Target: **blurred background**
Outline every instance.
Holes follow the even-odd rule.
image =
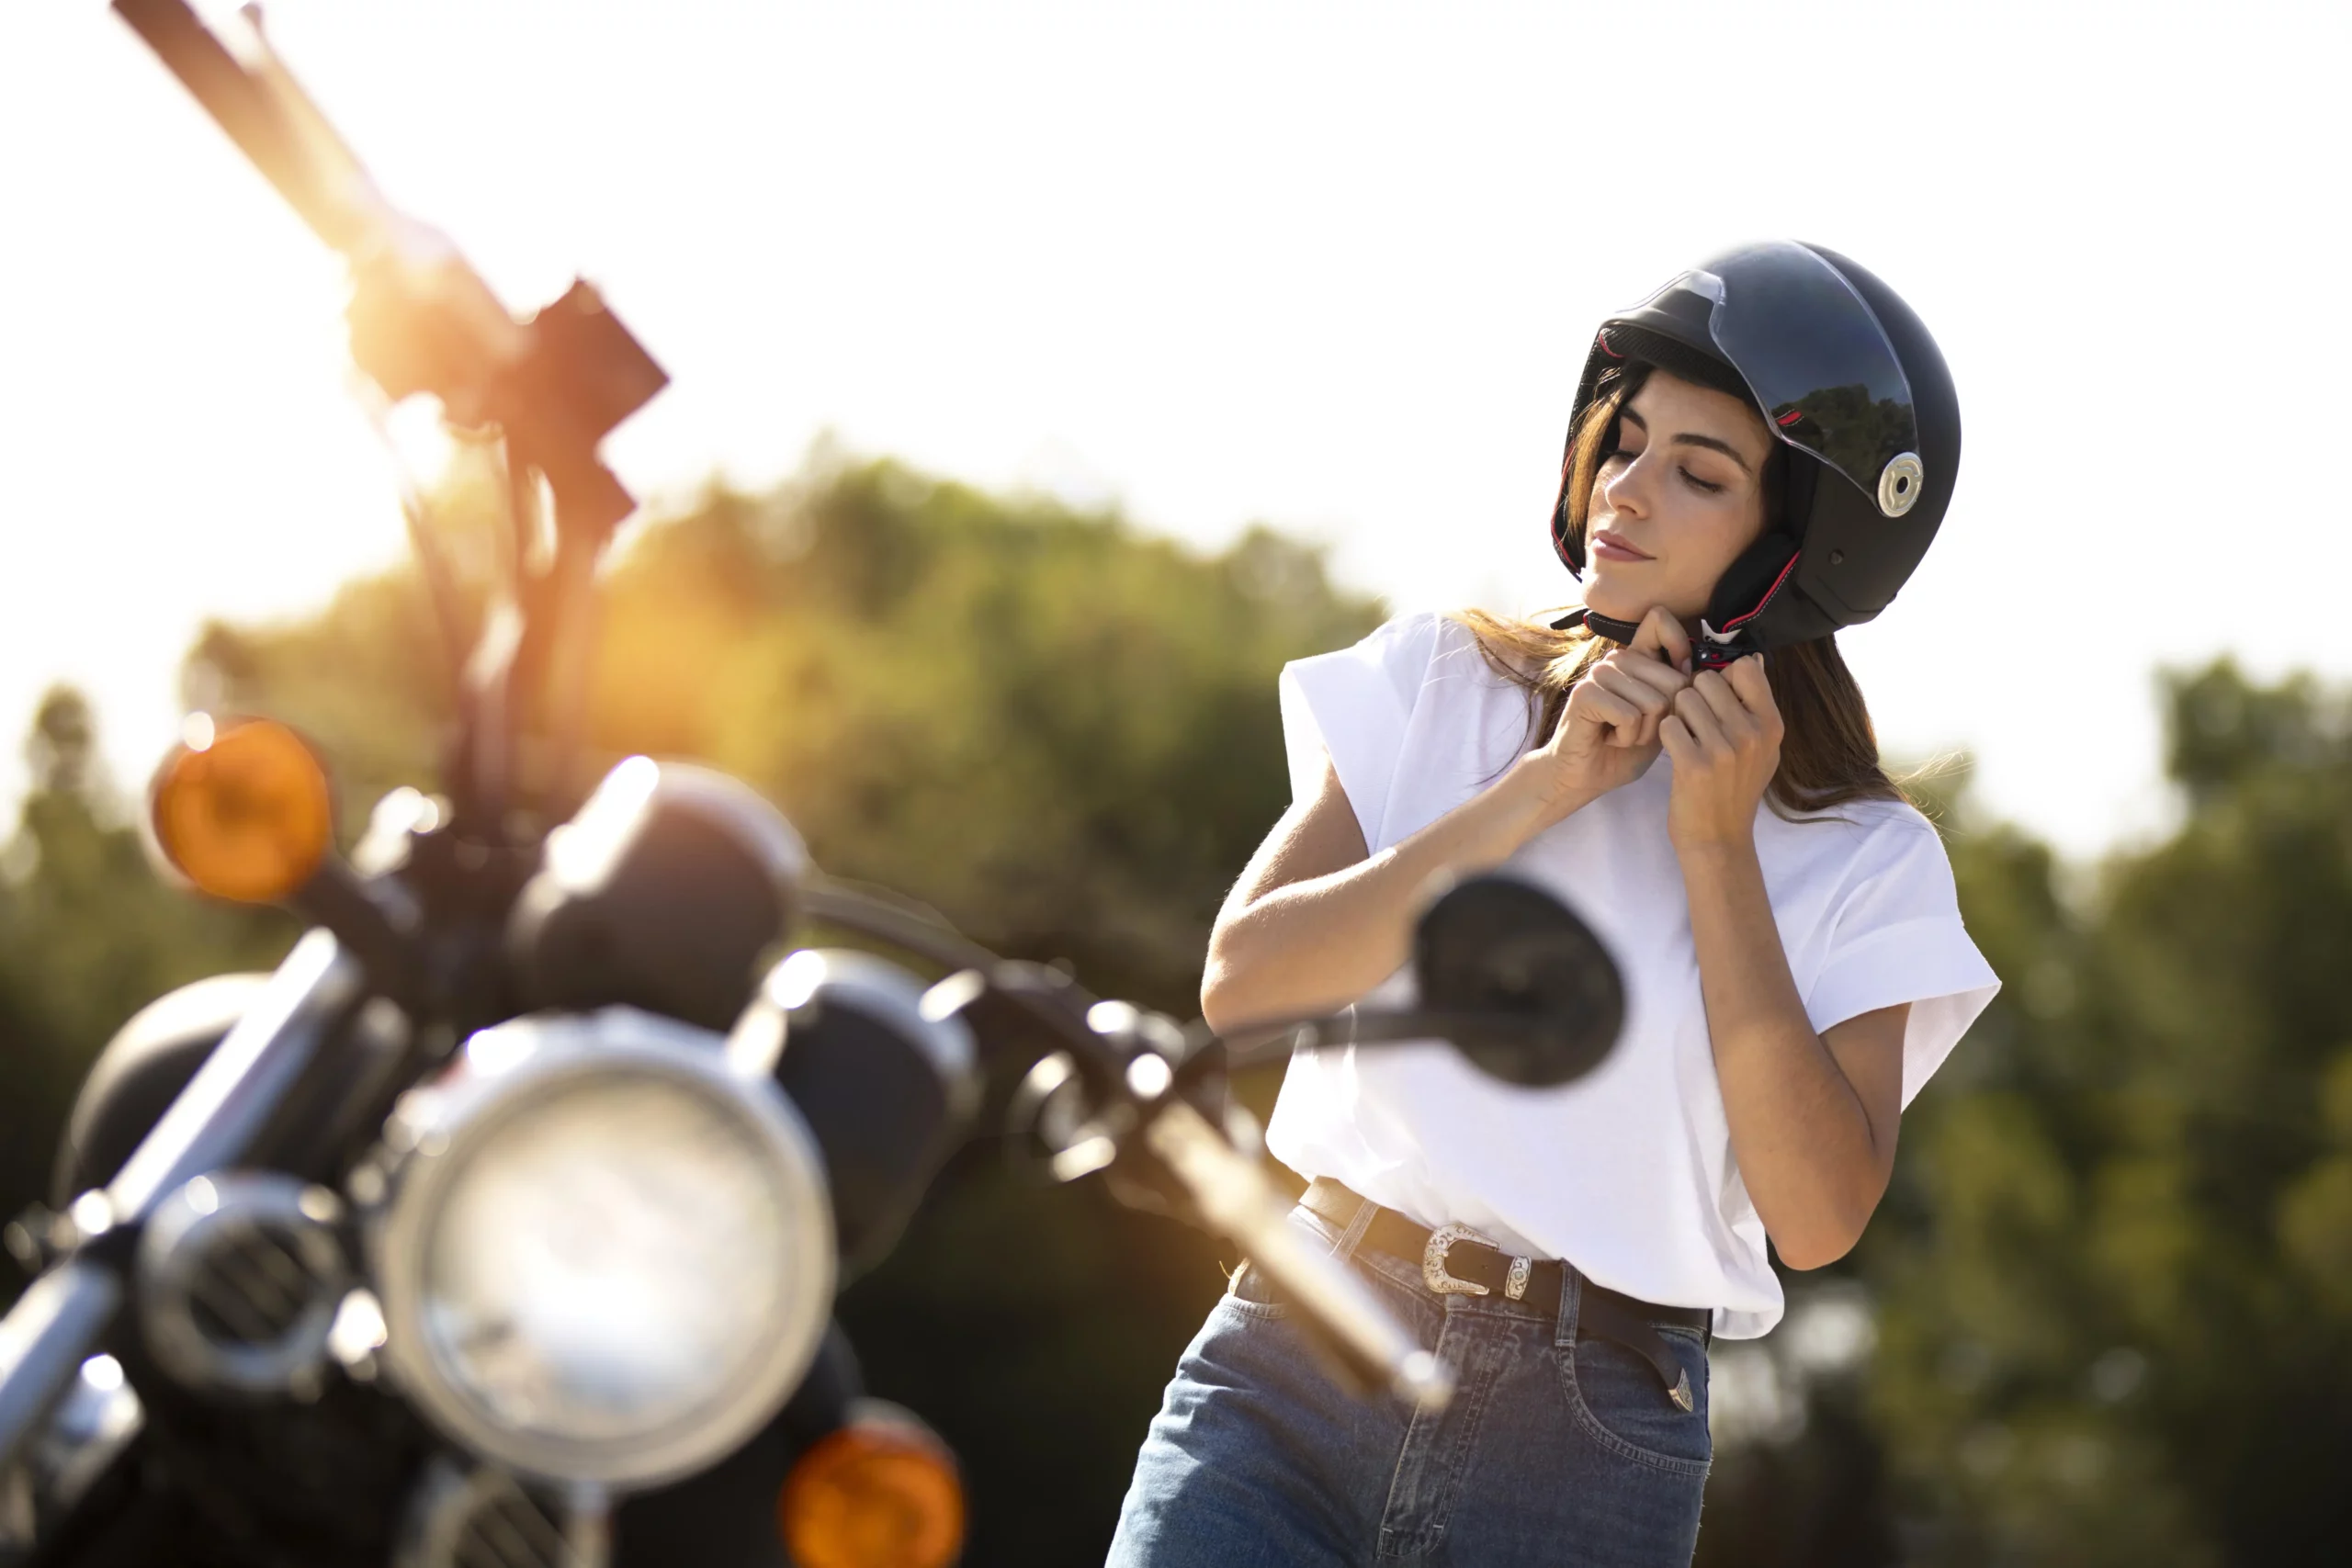
[[[1593,321],[1726,242],[1791,232],[1854,254],[1905,294],[1937,331],[1963,389],[1967,465],[1939,548],[1886,616],[1843,637],[1894,757],[1927,761],[1971,929],[2007,986],[1907,1117],[1894,1190],[1851,1258],[1789,1281],[1792,1315],[1768,1340],[1717,1348],[1705,1564],[2333,1562],[2352,1514],[2337,1476],[2352,1429],[2352,650],[2335,632],[2352,554],[2346,324],[2333,275],[2352,16],[2341,5],[1485,7],[622,5],[278,0],[272,34],[400,204],[447,229],[518,309],[591,276],[676,379],[607,449],[650,507],[614,569],[592,726],[599,748],[710,758],[772,794],[831,871],[897,886],[1010,953],[1069,961],[1091,987],[1190,1014],[1213,909],[1285,798],[1273,672],[1405,610],[1544,607],[1569,596],[1542,531],[1572,384]],[[17,8],[0,60],[1,726],[23,739],[0,767],[0,1213],[33,1200],[81,1069],[124,1017],[173,983],[275,959],[293,932],[276,917],[194,905],[154,881],[131,826],[139,785],[190,703],[263,711],[301,726],[334,759],[349,822],[393,783],[431,784],[447,676],[402,547],[387,460],[345,391],[339,273],[124,28],[92,3]],[[1157,1393],[1234,1258],[1091,1188],[1040,1190],[984,1139],[951,1169],[908,1242],[844,1303],[874,1384],[934,1420],[969,1467],[975,1564],[1097,1562]],[[401,427],[462,547],[480,480],[424,424]]]

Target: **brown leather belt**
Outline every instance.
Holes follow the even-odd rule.
[[[1450,1226],[1432,1232],[1396,1211],[1382,1208],[1365,1227],[1360,1247],[1421,1266],[1423,1280],[1435,1292],[1496,1295],[1523,1303],[1542,1315],[1557,1317],[1568,1266],[1560,1260],[1516,1258],[1481,1241],[1464,1227]],[[1602,1287],[1587,1279],[1581,1281],[1577,1315],[1578,1332],[1606,1337],[1639,1354],[1657,1370],[1672,1401],[1687,1412],[1695,1408],[1687,1373],[1656,1329],[1659,1324],[1691,1328],[1711,1340],[1712,1311],[1656,1304]],[[1344,1231],[1368,1201],[1334,1179],[1316,1177],[1301,1200],[1301,1206]]]

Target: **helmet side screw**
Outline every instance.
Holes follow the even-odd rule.
[[[1881,513],[1891,518],[1905,515],[1917,500],[1923,487],[1924,468],[1917,454],[1905,452],[1896,457],[1886,464],[1879,479],[1877,498]]]

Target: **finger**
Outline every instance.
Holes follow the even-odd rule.
[[[1680,683],[1671,671],[1653,660],[1642,660],[1628,665],[1611,665],[1605,662],[1595,667],[1589,677],[1606,690],[1630,703],[1647,715],[1654,716],[1664,715]],[[1661,684],[1660,677],[1675,682],[1671,684]],[[1644,667],[1657,674],[1645,674]]]
[[[1762,719],[1777,723],[1779,716],[1763,656],[1750,655],[1735,661],[1725,672],[1732,687],[1748,711]]]
[[[1615,745],[1648,745],[1658,737],[1658,719],[1663,719],[1670,696],[1643,684],[1623,670],[1615,670],[1608,674],[1595,669],[1587,680],[1635,712],[1632,731],[1612,737]]]
[[[1707,671],[1693,678],[1690,689],[1702,699],[1727,732],[1745,724],[1749,716],[1747,707],[1735,689],[1720,671]]]
[[[1659,725],[1658,739],[1664,749],[1679,771],[1695,762],[1699,755],[1697,744],[1689,729],[1679,716],[1669,716]]]
[[[1589,682],[1579,687],[1568,708],[1569,716],[1579,721],[1597,725],[1606,731],[1605,742],[1614,745],[1630,745],[1643,726],[1643,714],[1633,705]]]
[[[1647,653],[1671,666],[1688,671],[1691,649],[1690,640],[1679,621],[1662,606],[1655,607],[1643,618],[1630,649],[1636,653]]]
[[[1674,716],[1686,728],[1697,750],[1702,752],[1725,747],[1721,720],[1696,683],[1677,696],[1674,705]]]
[[[1628,653],[1607,656],[1595,669],[1611,668],[1657,691],[1663,698],[1668,698],[1689,683],[1690,677],[1680,670],[1653,655],[1636,655]]]

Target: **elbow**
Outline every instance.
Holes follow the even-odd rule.
[[[1837,1262],[1849,1254],[1860,1240],[1869,1219],[1868,1212],[1857,1217],[1846,1216],[1823,1224],[1793,1229],[1786,1235],[1772,1233],[1773,1247],[1782,1266],[1793,1271],[1810,1272]]]
[[[1242,1031],[1279,1011],[1279,1000],[1265,996],[1266,965],[1252,963],[1249,953],[1240,951],[1222,925],[1212,938],[1204,963],[1200,997],[1202,1019],[1208,1028],[1222,1037]]]
[[[1850,1239],[1841,1245],[1812,1238],[1800,1245],[1783,1246],[1775,1238],[1775,1249],[1783,1267],[1793,1271],[1809,1272],[1827,1266],[1845,1257],[1851,1249],[1853,1243]]]
[[[1774,1216],[1786,1224],[1776,1224],[1768,1217],[1765,1226],[1782,1266],[1795,1271],[1810,1271],[1828,1266],[1847,1257],[1859,1243],[1886,1190],[1891,1170],[1891,1147],[1887,1162],[1873,1161],[1869,1171],[1856,1171],[1842,1191],[1824,1193],[1804,1212],[1793,1216],[1783,1207]]]
[[[1228,1032],[1232,1020],[1225,987],[1221,983],[1224,977],[1213,957],[1204,970],[1199,1001],[1202,1019],[1209,1030],[1221,1036]]]
[[[1222,1036],[1246,1019],[1247,998],[1238,994],[1235,966],[1223,942],[1224,930],[1221,924],[1211,939],[1204,963],[1200,997],[1201,1017],[1209,1029]]]

